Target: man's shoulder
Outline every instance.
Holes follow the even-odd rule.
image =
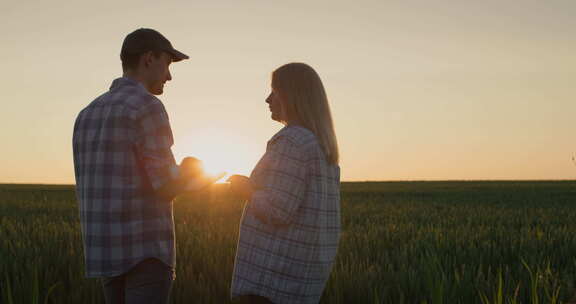
[[[116,104],[120,104],[131,109],[137,111],[143,108],[150,106],[163,106],[161,101],[155,96],[149,93],[142,85],[133,83],[127,83],[117,87],[113,87],[107,92],[103,94],[111,103]]]
[[[125,110],[124,112],[130,116],[135,115],[139,112],[144,111],[148,108],[159,108],[164,109],[163,103],[155,96],[146,91],[141,85],[134,85],[130,83],[123,85],[114,85],[114,82],[109,91],[103,93],[86,106],[80,113],[85,112],[90,112],[101,107],[110,107],[121,108]]]
[[[144,90],[137,88],[138,89],[130,88],[125,88],[118,96],[114,96],[121,102],[124,102],[126,106],[136,110],[141,109],[145,107],[152,106],[163,106],[162,102],[155,96]]]

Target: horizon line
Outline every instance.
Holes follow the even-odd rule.
[[[576,178],[574,179],[442,179],[415,179],[411,180],[407,179],[405,180],[401,179],[395,180],[344,180],[340,183],[382,183],[405,182],[569,182],[571,181],[576,182]],[[0,185],[43,185],[66,186],[75,186],[75,183],[45,183],[23,182],[0,182]],[[215,183],[218,184],[223,184],[221,183]]]

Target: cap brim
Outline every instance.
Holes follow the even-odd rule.
[[[189,59],[189,56],[177,50],[173,49],[172,49],[168,51],[172,56],[173,57],[173,61],[176,62],[186,59]]]

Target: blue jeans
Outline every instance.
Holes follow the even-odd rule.
[[[119,276],[113,277],[103,278],[102,283],[104,291],[105,300],[107,304],[167,304],[169,301],[169,297],[174,277],[174,270],[170,267],[157,259],[150,258],[139,263],[126,273]]]

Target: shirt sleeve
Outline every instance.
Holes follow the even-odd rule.
[[[175,160],[171,150],[173,143],[173,136],[168,117],[164,107],[161,102],[155,102],[144,107],[140,112],[136,120],[136,150],[148,178],[154,190],[158,189],[162,186],[174,179],[178,172]]]
[[[253,212],[255,217],[266,223],[277,225],[287,225],[291,223],[294,217],[305,198],[306,178],[306,165],[305,156],[301,148],[285,137],[280,137],[273,143],[268,148],[263,158],[265,162],[262,167],[261,185],[253,193],[249,205],[249,209]]]

